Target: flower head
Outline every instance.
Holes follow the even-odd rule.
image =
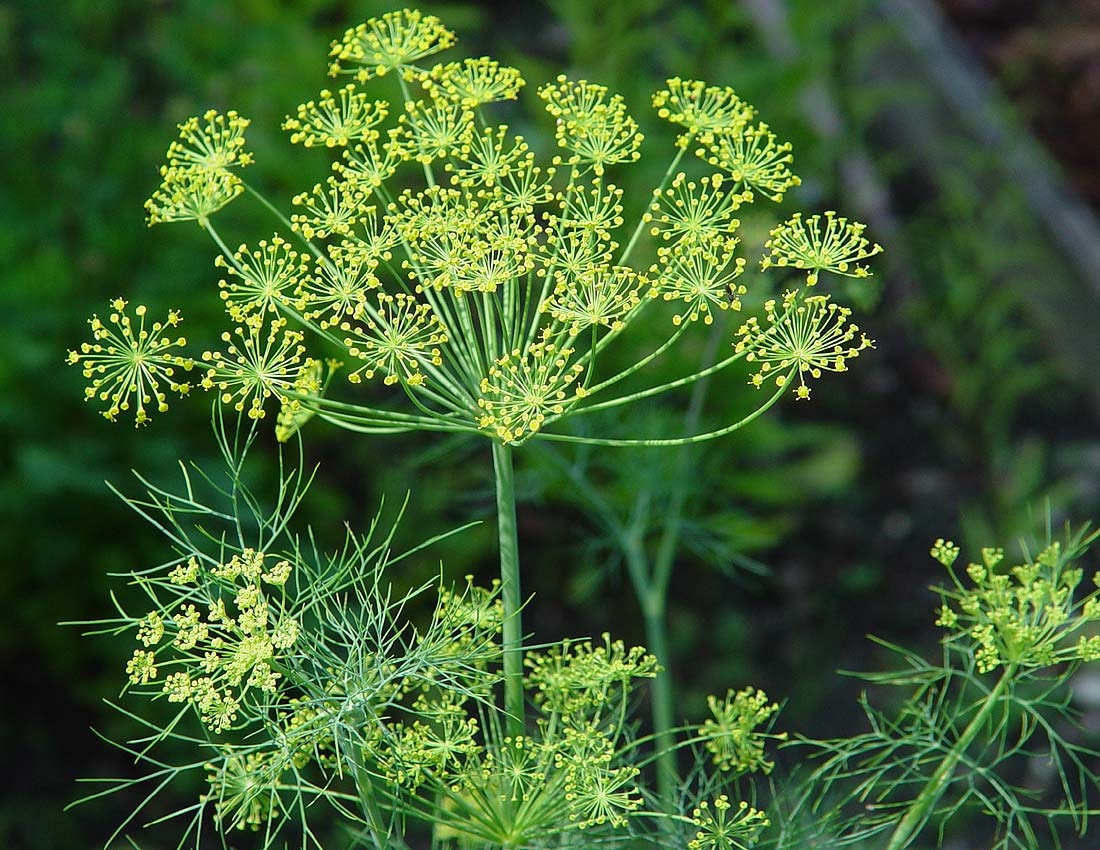
[[[716,135],[737,135],[756,114],[756,110],[740,98],[731,88],[710,86],[701,81],[673,78],[666,81],[666,88],[655,93],[651,101],[660,118],[682,126],[687,130],[677,138],[678,147],[686,147],[690,141],[696,139],[705,144],[711,143]]]
[[[263,314],[253,314],[243,318],[240,324],[221,335],[226,351],[205,351],[201,359],[208,364],[208,370],[201,382],[202,388],[219,390],[222,403],[233,404],[237,411],[247,411],[249,418],[258,419],[265,417],[264,404],[268,398],[294,386],[302,366],[302,356],[305,350],[300,332],[286,329],[287,320],[281,317],[273,318],[266,323]]]
[[[235,167],[247,166],[253,162],[253,155],[243,150],[245,143],[244,132],[251,122],[232,110],[224,114],[209,109],[201,118],[193,117],[179,125],[179,139],[170,144],[167,154],[167,168],[194,168],[204,171],[218,171]]]
[[[609,97],[607,88],[584,80],[572,81],[560,74],[555,83],[545,85],[539,89],[539,95],[546,103],[546,109],[556,120],[556,138],[559,146],[575,154],[568,163],[591,165],[596,176],[603,175],[606,165],[636,161],[640,157],[639,148],[644,137],[638,130],[638,125],[626,111],[625,103],[619,94]]]
[[[345,147],[352,142],[372,138],[378,134],[371,129],[385,119],[388,114],[388,103],[380,100],[372,101],[365,94],[356,92],[354,84],[346,84],[335,95],[329,89],[321,90],[319,99],[298,106],[296,117],[287,117],[282,128],[291,132],[291,142],[303,144],[306,148],[320,143],[328,147]]]
[[[764,757],[764,748],[768,735],[756,729],[769,722],[779,709],[777,703],[769,703],[765,692],[748,687],[740,691],[729,690],[722,701],[711,695],[707,701],[713,717],[704,722],[700,730],[706,749],[712,753],[714,762],[723,771],[734,771],[739,774],[757,771],[769,773],[775,765]]]
[[[616,266],[601,266],[584,271],[577,275],[559,274],[552,298],[543,304],[542,309],[567,326],[574,335],[587,328],[599,325],[616,331],[623,327],[625,319],[641,302],[643,293],[652,290],[646,277],[629,268]]]
[[[421,367],[426,364],[437,365],[441,363],[440,345],[447,341],[446,328],[433,312],[431,306],[403,293],[392,295],[379,291],[377,310],[368,311],[365,327],[350,321],[341,322],[340,328],[348,335],[344,341],[349,354],[365,362],[348,375],[350,381],[358,383],[360,372],[369,379],[379,370],[385,374],[384,383],[389,386],[400,381],[413,386],[421,385],[425,380]]]
[[[229,261],[221,254],[215,260],[215,266],[225,269],[227,277],[219,281],[221,295],[231,315],[237,317],[254,313],[277,312],[279,306],[289,304],[300,308],[297,292],[308,272],[308,259],[294,249],[276,233],[270,240],[261,240],[255,250],[242,244]]]
[[[313,398],[321,396],[336,370],[342,365],[339,361],[331,360],[321,361],[308,357],[290,391]],[[306,424],[315,414],[315,409],[303,404],[299,398],[288,396],[283,396],[274,433],[278,442],[286,442]],[[282,582],[275,583],[285,583],[285,577]]]
[[[501,65],[488,57],[466,59],[462,61],[436,65],[421,80],[423,87],[430,93],[456,102],[466,109],[471,109],[480,105],[503,100],[514,100],[525,83],[517,69]]]
[[[881,245],[871,243],[862,235],[866,225],[856,222],[850,223],[832,211],[826,211],[823,216],[816,214],[804,220],[800,213],[796,213],[787,221],[773,229],[765,247],[771,252],[762,259],[761,269],[773,266],[803,269],[807,271],[807,284],[813,286],[817,282],[820,270],[857,278],[869,277],[871,273],[867,266],[859,263],[881,252]]]
[[[327,189],[320,184],[315,184],[311,192],[300,193],[292,199],[293,205],[304,210],[291,216],[292,227],[307,239],[323,239],[331,235],[350,236],[365,205],[365,197],[358,183],[338,180],[331,176],[326,182]]]
[[[252,154],[242,150],[245,143],[244,132],[250,122],[233,111],[222,114],[209,109],[201,118],[193,117],[179,125],[179,139],[170,144],[167,154],[167,164],[161,168],[162,183],[145,205],[149,225],[172,221],[195,220],[202,223],[244,191],[242,181],[229,169],[250,165],[253,160]]]
[[[328,256],[317,260],[315,273],[305,280],[301,293],[303,312],[308,319],[317,321],[322,330],[338,325],[345,320],[359,317],[364,313],[368,292],[381,286],[381,282],[373,272],[378,263],[369,252],[350,242],[330,248]]]
[[[715,307],[720,310],[741,310],[741,296],[746,293],[746,288],[736,281],[746,266],[745,259],[733,257],[739,240],[718,235],[713,235],[696,239],[686,239],[658,249],[658,263],[651,268],[657,290],[665,300],[682,302],[681,310],[673,318],[674,324],[680,325],[685,319],[692,322],[702,318],[705,324],[712,324]]]
[[[418,60],[441,51],[455,44],[455,34],[443,26],[437,17],[406,9],[384,14],[346,31],[341,41],[333,42],[330,52],[330,75],[353,74],[361,82],[395,71],[403,70]]]
[[[847,361],[856,357],[865,349],[873,346],[873,342],[860,332],[858,326],[848,322],[851,311],[830,301],[828,296],[805,297],[800,301],[798,292],[788,291],[780,303],[770,299],[765,305],[765,328],[753,316],[738,331],[739,340],[735,345],[737,352],[746,352],[746,360],[759,367],[749,382],[760,388],[768,378],[774,378],[776,386],[784,386],[790,370],[796,370],[799,383],[795,398],[808,399],[811,393],[806,381],[807,377],[817,379],[825,371],[842,372],[847,370]]]
[[[463,141],[473,125],[473,113],[460,103],[436,100],[413,101],[406,104],[406,113],[399,118],[402,131],[402,155],[428,165],[436,159],[445,158],[461,148]]]
[[[149,227],[160,223],[194,220],[201,224],[207,221],[209,217],[229,203],[244,191],[243,183],[238,176],[227,170],[210,170],[198,167],[172,167],[162,171],[162,183],[145,204]]]
[[[537,432],[549,416],[559,415],[582,394],[577,389],[570,396],[569,389],[583,371],[581,366],[569,362],[574,350],[560,347],[546,338],[524,350],[515,349],[499,358],[481,383],[481,397],[477,400],[482,413],[478,420],[480,427],[507,443],[521,443]]]
[[[712,166],[728,172],[734,181],[746,189],[759,192],[774,202],[780,202],[788,189],[801,183],[800,178],[791,172],[788,165],[793,159],[790,142],[778,143],[776,137],[765,123],[744,127],[738,131],[717,136],[697,153]]]
[[[84,394],[87,400],[96,399],[106,404],[102,412],[109,421],[115,421],[120,414],[134,409],[135,426],[149,422],[152,407],[161,413],[169,408],[163,386],[182,395],[189,391],[191,384],[178,382],[175,378],[177,368],[190,368],[190,361],[171,352],[187,344],[183,337],[171,337],[165,332],[177,326],[182,320],[178,312],[172,310],[164,322],[157,321],[146,327],[146,306],[140,305],[133,310],[136,321],[124,311],[128,303],[119,297],[111,302],[111,312],[106,323],[94,315],[89,321],[94,341],[82,343],[78,350],[69,350],[67,362],[74,365],[79,364],[89,384]]]
[[[770,823],[765,813],[743,801],[734,809],[727,796],[723,794],[714,800],[713,806],[705,800],[693,811],[692,819],[698,830],[694,839],[688,843],[689,850],[748,850],[755,846],[760,834]]]
[[[669,187],[654,193],[654,199],[643,219],[651,225],[651,235],[666,241],[685,237],[697,241],[706,237],[733,233],[741,224],[733,215],[742,203],[751,200],[751,195],[722,190],[723,176],[715,173],[697,183],[688,179],[682,171],[674,177]]]
[[[483,187],[490,189],[497,187],[506,178],[516,173],[528,157],[528,146],[521,136],[509,137],[506,124],[495,127],[488,127],[478,130],[471,127],[462,145],[456,152],[455,162],[448,162],[445,167],[452,174],[451,183],[466,188]]]
[[[971,648],[980,674],[1002,667],[1043,667],[1070,661],[1091,661],[1100,659],[1100,638],[1083,634],[1100,620],[1100,572],[1092,575],[1092,589],[1082,590],[1083,569],[1073,566],[1059,542],[1055,542],[1022,563],[1005,567],[1003,548],[982,548],[980,560],[967,564],[964,578],[953,567],[954,558],[936,557],[949,571],[953,587],[937,588],[943,600],[936,623],[951,632],[950,641]],[[957,549],[938,540],[932,551],[957,555]]]

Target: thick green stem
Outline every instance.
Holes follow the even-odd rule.
[[[645,622],[647,644],[665,668],[654,680],[652,690],[652,715],[658,751],[658,791],[666,804],[671,804],[673,790],[679,779],[673,750],[675,739],[672,732],[674,709],[673,674],[671,668],[671,655],[668,648],[666,615],[669,583],[683,527],[683,514],[690,477],[690,448],[684,445],[678,451],[672,489],[664,519],[664,526],[647,588],[637,588]],[[706,377],[695,383],[684,419],[684,430],[688,433],[696,431],[700,425],[710,379]],[[723,335],[723,323],[718,323],[712,328],[703,357],[703,363],[712,363]]]
[[[911,804],[893,832],[885,850],[902,850],[909,845],[927,821],[928,812],[934,807],[948,786],[961,759],[982,728],[1015,674],[1015,667],[1008,667],[997,684],[987,696],[984,702],[919,794]]]
[[[654,679],[651,686],[651,707],[656,749],[656,765],[658,792],[661,799],[668,805],[672,803],[679,776],[676,764],[673,707],[674,703],[671,672],[668,667],[670,656],[667,639],[665,601],[663,596],[651,594],[651,600],[642,599],[642,604],[647,648],[660,661],[664,668]]]
[[[501,597],[504,613],[503,630],[504,700],[509,734],[514,737],[524,734],[524,701],[520,578],[514,485],[511,447],[497,441],[492,442],[497,497],[499,550],[501,579]]]

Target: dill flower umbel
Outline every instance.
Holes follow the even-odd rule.
[[[147,329],[145,318],[148,309],[141,304],[133,310],[138,323],[125,312],[128,303],[119,297],[112,301],[107,323],[95,316],[87,321],[92,329],[93,342],[83,342],[78,349],[69,351],[67,363],[81,366],[85,378],[90,382],[84,394],[87,400],[95,399],[106,404],[101,414],[110,421],[115,421],[121,413],[134,411],[135,425],[144,425],[150,420],[151,407],[160,413],[168,409],[167,395],[162,387],[185,396],[191,384],[175,380],[177,370],[189,368],[191,361],[172,352],[183,347],[187,342],[182,336],[173,338],[165,332],[181,324],[179,312],[171,311],[164,322],[155,321]]]
[[[807,270],[807,285],[812,286],[816,284],[821,271],[858,278],[868,277],[871,273],[868,267],[859,263],[882,251],[881,246],[871,243],[862,234],[866,226],[859,223],[853,223],[831,211],[826,211],[823,216],[816,214],[804,219],[799,212],[774,229],[764,247],[771,252],[761,260],[761,268],[765,269],[771,266],[788,267]]]
[[[775,764],[764,756],[764,746],[769,737],[783,738],[758,731],[757,727],[767,724],[780,708],[776,703],[769,703],[767,695],[762,691],[749,687],[739,691],[729,690],[722,701],[711,695],[707,700],[712,716],[700,728],[700,737],[704,740],[706,749],[712,753],[714,762],[720,770],[741,773],[760,771],[768,774]]]
[[[524,138],[483,114],[496,101],[514,99],[525,82],[519,72],[485,57],[420,66],[420,61],[452,45],[455,36],[434,17],[403,9],[354,27],[333,45],[331,72],[364,80],[394,72],[394,101],[369,99],[352,82],[306,101],[283,124],[293,143],[340,154],[328,179],[293,197],[289,236],[279,233],[231,252],[210,221],[211,214],[245,190],[237,171],[253,159],[243,148],[247,121],[231,111],[187,120],[169,151],[163,184],[150,201],[150,222],[196,219],[220,247],[221,293],[231,320],[241,325],[226,338],[238,351],[203,355],[204,387],[258,419],[269,399],[348,429],[468,431],[511,446],[539,437],[623,444],[652,442],[653,438],[584,439],[552,427],[571,416],[647,397],[741,362],[755,369],[750,381],[809,398],[808,379],[838,370],[870,343],[848,320],[848,309],[795,292],[765,302],[764,315],[748,317],[733,343],[733,355],[692,375],[626,395],[614,394],[619,382],[674,346],[698,322],[708,326],[725,311],[744,309],[746,290],[738,211],[761,196],[777,202],[797,181],[790,150],[733,89],[674,77],[652,98],[657,115],[681,129],[670,164],[638,222],[625,222],[623,172],[640,157],[644,136],[622,97],[597,83],[561,75],[538,89],[563,154],[542,165]],[[866,259],[881,250],[862,237],[863,227],[830,212],[803,220],[798,213],[772,231],[761,266],[805,268],[809,287],[821,272],[866,277]],[[415,403],[409,412],[309,391],[297,382],[304,363],[324,360],[315,346],[338,346],[351,385],[379,376]],[[658,302],[668,304],[670,335],[636,363],[613,373],[600,368],[604,349]],[[742,426],[670,438],[673,443],[715,438]],[[692,149],[711,170],[678,167]],[[657,262],[636,260],[647,242]],[[254,316],[272,319],[263,331]]]
[[[937,589],[943,599],[935,624],[949,630],[951,643],[971,646],[979,673],[986,673],[999,668],[1044,667],[1067,662],[1100,660],[1100,638],[1088,632],[1100,621],[1100,572],[1094,572],[1086,586],[1084,570],[1073,565],[1057,540],[1023,563],[1005,567],[1005,551],[998,547],[982,548],[980,560],[967,564],[964,578],[953,567],[960,551],[952,543],[938,540],[932,550],[932,556],[947,568],[953,585]]]

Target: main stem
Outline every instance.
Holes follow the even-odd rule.
[[[495,440],[492,443],[497,498],[499,551],[501,578],[501,599],[504,613],[503,628],[504,701],[509,736],[517,737],[524,733],[525,723],[524,719],[525,707],[523,677],[521,598],[514,483],[511,447]]]
[[[907,847],[926,822],[928,812],[939,800],[952,778],[960,760],[981,729],[1015,673],[1015,667],[1008,667],[996,685],[927,783],[901,819],[891,836],[885,850],[900,850]]]

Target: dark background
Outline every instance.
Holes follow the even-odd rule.
[[[866,632],[930,649],[935,643],[928,586],[940,578],[926,551],[935,536],[953,537],[967,547],[1014,544],[1053,523],[1099,518],[1100,263],[1094,263],[1100,193],[1100,4],[1094,2],[838,0],[561,1],[542,3],[423,3],[461,36],[457,55],[488,53],[525,71],[528,105],[538,84],[563,70],[621,90],[655,147],[665,139],[648,109],[648,96],[671,74],[734,86],[794,148],[803,186],[788,208],[836,208],[864,222],[886,247],[872,284],[848,289],[877,345],[847,375],[822,381],[811,404],[786,404],[753,427],[687,458],[696,482],[670,610],[682,716],[701,717],[704,694],[752,682],[789,701],[782,727],[831,736],[860,728],[853,683],[821,672],[876,664]],[[0,848],[99,848],[127,810],[122,795],[61,814],[80,778],[127,775],[127,759],[92,735],[124,740],[133,726],[102,702],[118,694],[129,642],[89,638],[57,622],[108,616],[110,590],[126,591],[110,574],[161,562],[163,545],[103,484],[136,491],[129,469],[170,482],[178,457],[217,464],[204,401],[186,402],[142,431],[104,422],[82,399],[79,371],[63,366],[65,351],[85,337],[85,319],[115,295],[186,310],[188,335],[208,338],[219,320],[211,246],[190,224],[145,229],[142,208],[176,123],[213,105],[252,117],[253,178],[284,201],[325,174],[325,162],[292,149],[278,127],[284,115],[323,86],[328,41],[348,26],[393,7],[378,2],[82,0],[0,3],[0,551],[2,707],[0,717]],[[406,541],[493,513],[487,447],[426,436],[356,440],[317,426],[306,444],[322,471],[305,513],[324,536],[372,517],[381,493],[396,501],[411,487]],[[520,521],[527,587],[536,594],[529,623],[540,639],[611,631],[640,641],[637,611],[602,529],[558,473],[560,457],[535,449],[520,456]],[[615,454],[591,460],[594,480],[625,504],[641,477],[663,475],[660,459]],[[424,559],[425,576],[443,559],[451,576],[492,569],[491,522]],[[743,405],[748,389],[723,385],[710,390],[713,421]],[[241,203],[226,220],[236,238],[250,239],[269,224]],[[655,185],[665,162],[656,154],[630,177],[636,187]],[[548,151],[546,124],[524,133]],[[651,424],[660,429],[672,410],[653,410]],[[154,832],[143,848],[175,846]],[[1095,732],[1097,706],[1082,705]]]

